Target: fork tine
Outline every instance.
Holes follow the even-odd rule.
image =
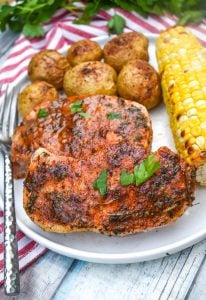
[[[11,97],[10,115],[9,130],[9,136],[12,136],[15,128],[18,124],[18,116],[17,99],[18,89],[15,87],[12,92]]]
[[[5,95],[5,102],[3,115],[2,130],[3,133],[5,138],[8,139],[9,137],[9,132],[10,116],[11,118],[10,114],[12,102],[13,96],[13,88],[9,94],[8,90],[8,88]]]

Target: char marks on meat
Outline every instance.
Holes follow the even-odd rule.
[[[134,145],[138,148],[143,148],[146,152],[150,152],[152,137],[152,132],[150,120],[147,110],[142,106],[137,103],[125,100],[112,96],[93,96],[83,100],[82,105],[82,111],[88,113],[90,117],[86,118],[77,113],[71,114],[70,106],[71,104],[69,98],[60,99],[57,101],[44,103],[36,107],[23,121],[21,125],[17,127],[13,137],[12,144],[11,155],[14,168],[14,178],[20,178],[25,177],[27,168],[30,162],[31,156],[39,147],[43,147],[52,153],[63,156],[64,155],[79,159],[83,159],[94,153],[104,149],[108,149],[112,145],[118,145],[123,144]],[[45,118],[37,118],[40,107],[49,112]],[[113,113],[118,114],[119,118],[111,120],[109,117]]]
[[[150,179],[138,187],[134,184],[124,187],[120,184],[120,171],[127,169],[129,173],[132,172],[136,162],[140,163],[145,156],[142,152],[130,146],[130,150],[121,152],[122,159],[118,160],[118,165],[111,163],[111,152],[103,150],[96,153],[83,160],[79,160],[71,157],[59,156],[49,153],[43,149],[37,150],[29,167],[29,171],[26,178],[24,190],[24,206],[27,213],[34,222],[47,231],[58,232],[62,233],[76,231],[95,231],[110,235],[125,235],[154,228],[168,224],[174,221],[182,215],[187,207],[191,205],[194,197],[195,174],[193,169],[180,159],[178,155],[173,152],[166,147],[161,147],[155,154],[156,159],[160,161],[160,168]],[[108,171],[107,182],[107,194],[103,197],[100,196],[99,191],[93,189],[93,183],[100,173],[105,167]]]
[[[129,173],[133,172],[135,165],[139,164],[149,155],[151,150],[152,132],[150,119],[147,110],[137,103],[113,96],[93,96],[82,100],[82,111],[87,113],[87,119],[78,113],[71,114],[69,99],[61,99],[52,103],[45,103],[38,107],[25,118],[14,134],[12,148],[12,160],[14,165],[16,178],[24,176],[27,168],[28,170],[24,185],[24,207],[30,218],[44,230],[63,233],[75,231],[94,231],[110,235],[125,235],[158,227],[171,223],[181,216],[194,199],[195,179],[195,170],[189,166],[176,154],[166,147],[161,147],[155,154],[156,159],[160,161],[160,167],[155,174],[140,186],[133,184],[123,187],[120,182],[120,174],[124,169]],[[104,168],[107,170],[107,192],[104,197],[92,186]],[[37,118],[38,110],[43,107],[48,113],[45,118]]]

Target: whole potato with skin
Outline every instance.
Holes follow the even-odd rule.
[[[65,73],[63,85],[65,93],[69,96],[78,95],[83,95],[88,96],[100,94],[107,95],[116,95],[116,82],[117,76],[115,70],[110,66],[102,62],[98,61],[92,61],[90,62],[85,62],[77,65],[71,69],[70,69]]]
[[[53,101],[57,99],[58,99],[58,93],[54,86],[44,81],[37,81],[27,85],[21,92],[18,96],[18,109],[21,116],[23,117],[30,113],[36,105],[42,103],[40,102],[49,101]]]
[[[136,101],[144,106],[148,109],[155,107],[161,100],[161,91],[159,74],[156,71],[148,62],[141,60],[133,60],[124,65],[118,76],[117,84],[118,94],[122,97],[126,99]]]
[[[42,80],[47,82],[51,84],[57,88],[58,89],[62,89],[63,82],[63,78],[65,73],[70,67],[70,65],[66,58],[62,54],[55,50],[42,50],[33,56],[29,64],[28,69],[28,74],[31,81]]]
[[[140,59],[148,61],[149,58],[148,53],[148,41],[146,37],[142,34],[137,32],[129,32],[127,33],[123,33],[107,42],[104,47],[103,50],[103,56],[105,63],[109,64],[110,65],[118,72],[120,71],[124,64],[125,65],[129,60],[136,59]]]
[[[76,42],[71,45],[67,52],[67,59],[72,66],[74,66],[80,63],[88,61],[100,61],[102,57],[102,50],[100,46],[94,41],[88,39],[84,39]]]

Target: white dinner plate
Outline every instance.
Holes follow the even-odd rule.
[[[20,229],[28,236],[42,245],[58,253],[75,258],[92,262],[105,263],[128,263],[149,260],[157,258],[174,253],[187,247],[203,239],[206,235],[206,203],[205,196],[206,188],[197,187],[196,194],[196,199],[192,207],[190,207],[182,217],[173,224],[160,229],[131,235],[124,237],[109,237],[97,233],[87,232],[63,234],[48,233],[43,231],[28,218],[22,206],[22,179],[15,182],[15,192],[16,212],[17,222]],[[167,115],[164,105],[162,104],[151,111],[151,115],[153,131],[153,151],[159,147],[165,145],[175,150]],[[157,65],[155,55],[155,45],[156,35],[148,35],[149,45],[150,62],[157,70]],[[108,41],[108,35],[94,39],[102,46]],[[27,75],[25,71],[25,76],[22,81],[22,88],[27,80]],[[1,157],[0,162],[1,171],[3,168],[3,162]],[[2,182],[0,188],[2,193],[3,186]],[[65,48],[61,53],[65,53]]]

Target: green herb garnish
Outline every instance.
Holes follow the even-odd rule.
[[[48,116],[48,112],[44,109],[39,109],[39,111],[37,115],[37,118],[43,118],[47,116]]]
[[[70,106],[70,110],[72,114],[76,113],[77,112],[81,112],[82,110],[82,101],[79,100],[77,101],[71,104],[73,105]]]
[[[90,118],[91,117],[88,113],[84,112],[79,112],[79,115],[85,118]]]
[[[107,10],[111,8],[119,7],[126,11],[134,11],[147,18],[149,14],[162,15],[168,12],[178,17],[179,19],[178,23],[184,25],[187,23],[200,23],[206,16],[206,9],[205,0],[193,0],[189,1],[183,0],[170,0],[166,1],[158,0],[144,0],[139,1],[135,0],[111,0],[107,1],[103,0],[92,0],[85,2],[84,7],[78,1],[74,0],[67,1],[63,0],[21,0],[15,1],[15,5],[4,4],[0,4],[0,30],[4,31],[8,28],[15,32],[23,32],[23,34],[29,37],[35,37],[44,35],[44,30],[41,24],[49,21],[58,9],[63,8],[77,17],[75,18],[74,23],[84,24],[89,22],[101,9]],[[115,14],[108,22],[108,29],[110,32],[118,34],[122,32],[125,25],[125,20],[119,15]]]
[[[111,112],[107,114],[107,118],[110,120],[119,119],[123,118],[122,117],[120,113]]]
[[[77,113],[81,116],[85,118],[87,118],[92,117],[87,113],[82,111],[82,101],[79,100],[75,102],[70,106],[70,109],[72,114]]]
[[[135,180],[135,184],[138,186],[140,185],[146,181],[158,170],[160,166],[160,162],[155,160],[154,159],[154,154],[150,154],[140,165],[135,166],[134,171]]]
[[[99,190],[101,196],[104,197],[106,195],[107,189],[107,169],[104,169],[100,174],[100,175],[93,184],[93,188],[96,190]]]
[[[132,173],[130,174],[125,171],[123,171],[122,173],[121,171],[120,179],[121,185],[124,186],[130,185],[130,184],[134,183],[134,174]]]
[[[121,185],[124,186],[134,183],[135,183],[136,186],[139,186],[153,176],[155,172],[159,169],[160,165],[160,161],[154,160],[155,157],[154,154],[150,154],[147,158],[143,160],[140,164],[134,167],[134,173],[132,173],[130,174],[125,171],[122,172],[120,176]]]
[[[126,22],[124,18],[119,15],[115,14],[108,22],[107,26],[109,31],[110,32],[114,34],[120,34],[122,33],[124,28],[126,24]]]

